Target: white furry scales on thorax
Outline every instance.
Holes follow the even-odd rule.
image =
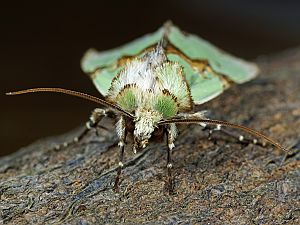
[[[190,95],[190,91],[185,79],[181,66],[177,63],[168,61],[163,49],[161,46],[157,46],[154,50],[148,53],[141,58],[132,60],[127,63],[125,67],[112,82],[111,87],[108,93],[108,99],[115,101],[117,97],[125,87],[131,86],[135,89],[135,93],[139,104],[142,104],[146,102],[151,101],[157,96],[162,95],[164,91],[167,91],[176,98],[176,101],[180,109],[187,109],[191,107],[192,103]]]

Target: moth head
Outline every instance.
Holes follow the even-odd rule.
[[[137,149],[141,149],[147,147],[148,144],[152,134],[154,130],[157,126],[157,124],[162,118],[161,114],[156,111],[149,109],[145,107],[142,107],[137,109],[135,116],[136,114],[136,116],[134,120],[135,124],[134,135],[135,148]]]

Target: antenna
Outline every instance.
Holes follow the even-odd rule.
[[[133,118],[133,115],[125,111],[121,108],[118,106],[99,98],[83,93],[71,90],[64,89],[60,88],[35,88],[31,89],[28,89],[19,91],[11,92],[6,93],[6,95],[18,95],[30,93],[43,92],[48,92],[61,93],[78,97],[106,106],[116,110],[127,116],[131,118]]]

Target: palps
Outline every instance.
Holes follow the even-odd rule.
[[[128,134],[133,135],[134,144],[132,148],[134,152],[147,146],[152,136],[166,136],[167,148],[167,168],[168,174],[167,187],[171,193],[173,186],[171,150],[175,147],[174,143],[177,136],[176,124],[199,124],[204,127],[208,124],[216,125],[217,129],[223,126],[239,129],[256,137],[264,139],[278,148],[286,151],[280,144],[260,132],[244,126],[222,121],[206,118],[204,111],[194,112],[193,108],[214,98],[220,94],[233,83],[243,83],[252,79],[257,75],[259,70],[256,65],[245,61],[223,52],[208,42],[195,35],[184,33],[168,21],[163,27],[151,34],[147,35],[115,49],[103,52],[98,52],[92,49],[87,52],[82,60],[82,68],[89,76],[105,99],[101,99],[84,93],[58,88],[37,88],[7,93],[9,95],[15,95],[36,92],[58,92],[83,98],[97,103],[107,108],[97,108],[93,111],[84,131],[80,136],[75,138],[74,141],[80,141],[89,130],[98,126],[103,117],[112,117],[117,119],[116,130],[119,139],[120,155],[119,164],[114,188],[118,189],[123,162],[126,138]],[[245,138],[241,135],[237,138],[241,141]]]

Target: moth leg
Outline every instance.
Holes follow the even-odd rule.
[[[223,128],[219,125],[215,126],[207,126],[207,125],[203,123],[199,123],[203,128],[203,130],[208,130],[208,139],[210,140],[214,132],[218,132],[226,135],[235,139],[239,143],[247,145],[251,143],[265,147],[265,143],[260,143],[257,139],[253,138],[248,138],[243,135],[234,133],[227,130]],[[207,113],[207,111],[200,111],[192,114],[188,114],[184,113],[178,115],[182,118],[191,119],[195,118],[198,119],[207,119],[206,115]]]
[[[106,116],[110,116],[112,115],[107,113],[112,113],[112,111],[108,109],[105,109],[97,108],[93,110],[90,116],[88,121],[86,123],[85,129],[77,136],[71,141],[69,142],[65,142],[62,144],[55,146],[55,150],[59,150],[64,147],[66,147],[73,144],[78,142],[83,139],[83,137],[87,134],[89,130],[94,129],[98,128],[96,127],[102,127],[100,128],[106,129],[105,127],[101,126],[99,126],[100,121]],[[97,129],[96,132],[97,136],[99,135]]]
[[[122,115],[116,125],[116,129],[118,137],[119,137],[119,141],[118,145],[120,148],[119,162],[118,165],[117,174],[115,179],[114,188],[115,191],[118,191],[119,189],[120,178],[123,166],[124,166],[123,163],[124,158],[125,142],[127,133],[126,128],[124,115],[123,117]]]
[[[236,134],[238,133],[231,132],[225,129],[220,126],[215,126],[217,127],[206,127],[202,130],[208,130],[208,139],[211,139],[214,132],[218,132],[225,135],[230,137],[236,140],[237,142],[242,144],[245,145],[252,144],[250,143],[264,147],[266,146],[266,143],[262,142],[260,142],[255,138],[248,138],[241,134]]]
[[[189,119],[207,119],[207,117],[206,117],[208,113],[208,111],[206,110],[201,110],[203,111],[199,111],[194,113],[180,113],[176,115],[176,119],[178,116],[178,118]]]
[[[207,111],[206,110],[202,110],[204,111],[200,111],[195,113],[189,114],[191,113],[180,113],[176,116],[179,118],[186,119],[209,119],[205,116],[207,115]],[[207,125],[204,123],[199,123],[199,125],[205,128]]]
[[[166,164],[167,170],[167,186],[166,184],[167,189],[170,194],[173,192],[174,186],[174,178],[172,174],[172,166],[173,168],[172,159],[172,149],[175,147],[174,142],[177,136],[178,132],[175,124],[169,124],[166,129],[167,145],[167,166]]]

